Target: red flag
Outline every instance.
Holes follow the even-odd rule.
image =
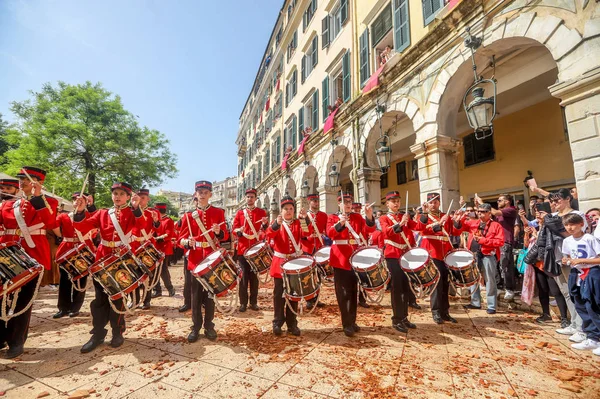
[[[385,64],[378,69],[378,70],[373,73],[364,87],[362,91],[363,94],[367,94],[379,87],[379,77],[382,71],[385,66]]]
[[[245,176],[245,171],[246,170],[242,171],[241,177],[244,178]]]
[[[270,106],[270,98],[267,98],[266,104],[265,107],[265,112],[267,112],[269,110]]]
[[[276,91],[279,91],[280,89],[280,79],[278,79],[276,83]]]
[[[306,134],[301,143],[299,147],[297,152],[298,154],[302,154],[304,152],[304,148],[305,144],[310,136],[310,134]]]
[[[263,120],[263,115],[261,111],[260,120],[260,124],[262,124]]]
[[[323,132],[325,134],[329,133],[334,127],[334,119],[339,109],[339,108],[334,109],[327,118],[324,125]]]
[[[290,153],[288,153],[284,156],[283,160],[281,164],[281,168],[282,170],[286,170],[287,168],[287,161],[290,155]]]

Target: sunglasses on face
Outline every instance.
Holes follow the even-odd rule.
[[[478,210],[475,212],[480,213],[487,213],[490,211],[484,210]]]

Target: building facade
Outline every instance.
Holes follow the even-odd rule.
[[[157,193],[157,195],[161,195],[166,197],[173,205],[178,211],[181,214],[193,208],[193,201],[192,203],[193,194],[189,193],[169,191],[160,189]]]
[[[213,182],[213,193],[210,202],[213,206],[221,208],[225,210],[225,215],[227,219],[232,219],[235,215],[237,204],[237,177],[229,177],[224,180]]]
[[[335,212],[340,189],[351,191],[360,202],[381,204],[386,191],[399,190],[412,207],[424,201],[427,192],[440,191],[445,208],[460,197],[492,199],[501,193],[509,193],[526,202],[531,194],[522,181],[531,174],[545,190],[577,186],[581,210],[600,206],[600,4],[586,0],[450,0],[445,4],[443,0],[286,0],[276,21],[256,79],[240,117],[238,135],[238,204],[243,205],[243,189],[252,186],[259,190],[259,205],[276,213],[280,197],[287,193],[303,203],[301,192],[319,192],[322,211]],[[473,62],[478,76],[496,81],[496,114],[492,136],[477,139],[468,123],[463,106],[466,91],[474,83]],[[383,135],[387,135],[392,158],[386,174],[381,172],[375,152]],[[465,39],[482,39],[473,56]],[[391,51],[382,65],[380,54],[386,54],[388,45]],[[338,174],[340,181],[333,184],[330,176]],[[340,103],[332,123],[330,113]],[[311,135],[302,134],[309,127]]]

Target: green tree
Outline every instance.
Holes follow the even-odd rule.
[[[149,206],[153,206],[157,203],[166,203],[167,205],[167,215],[174,218],[178,219],[179,218],[178,211],[172,203],[166,196],[162,195],[151,195]]]
[[[0,112],[0,164],[4,163],[6,153],[13,147],[9,142],[7,137],[8,133],[9,126],[8,122],[3,120],[3,116]]]
[[[55,188],[58,195],[69,198],[72,192],[81,190],[84,177],[89,174],[88,184],[86,190],[93,194],[100,205],[110,204],[110,187],[114,181],[127,181],[136,188],[145,186],[159,186],[165,179],[176,176],[176,156],[169,150],[169,142],[161,132],[138,124],[136,117],[124,108],[120,97],[104,89],[100,83],[72,85],[59,81],[56,86],[46,83],[40,92],[31,92],[32,98],[22,102],[11,102],[11,110],[17,118],[17,122],[7,130],[7,142],[16,147],[6,152],[4,169],[7,173],[15,174],[23,164],[41,167],[49,171],[45,185],[48,190]]]

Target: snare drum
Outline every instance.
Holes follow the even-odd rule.
[[[147,267],[150,272],[154,272],[154,271],[161,263],[165,257],[164,253],[158,251],[151,241],[147,240],[135,251],[135,256]]]
[[[66,272],[70,280],[74,282],[89,274],[89,267],[95,262],[95,255],[85,243],[80,243],[56,259],[56,263]]]
[[[225,296],[234,291],[237,284],[237,277],[235,264],[225,249],[219,248],[206,257],[201,263],[194,268],[192,275],[198,280],[217,297]]]
[[[480,274],[476,262],[474,255],[471,251],[463,248],[458,248],[450,251],[446,256],[444,260],[449,270],[450,278],[455,286],[466,288],[478,283],[480,278]]]
[[[320,282],[315,260],[312,256],[306,255],[301,256],[288,260],[281,265],[282,276],[284,283],[285,296],[291,301],[299,302],[303,299],[307,301],[314,298],[319,294],[320,288]]]
[[[325,246],[315,252],[314,257],[317,265],[322,273],[323,277],[331,279],[333,278],[333,269],[330,265],[330,258],[331,246]]]
[[[390,279],[390,275],[386,265],[382,251],[379,248],[372,246],[357,249],[352,255],[350,259],[351,266],[356,274],[360,284],[365,291],[378,291],[385,288]]]
[[[402,268],[408,277],[413,287],[426,289],[435,287],[435,286],[440,278],[440,275],[438,270],[426,249],[420,248],[413,248],[408,251],[401,257],[400,264]]]
[[[273,252],[269,245],[265,242],[259,242],[246,250],[245,254],[243,255],[249,264],[253,272],[259,275],[263,274],[269,271],[270,266],[272,261]]]
[[[143,284],[148,279],[148,269],[131,253],[127,247],[120,247],[117,251],[102,258],[91,266],[89,270],[93,277],[103,288],[112,302],[123,298]]]
[[[25,252],[17,242],[7,242],[0,244],[0,281],[2,284],[0,287],[0,297],[11,293],[38,277],[43,270],[43,266]]]

